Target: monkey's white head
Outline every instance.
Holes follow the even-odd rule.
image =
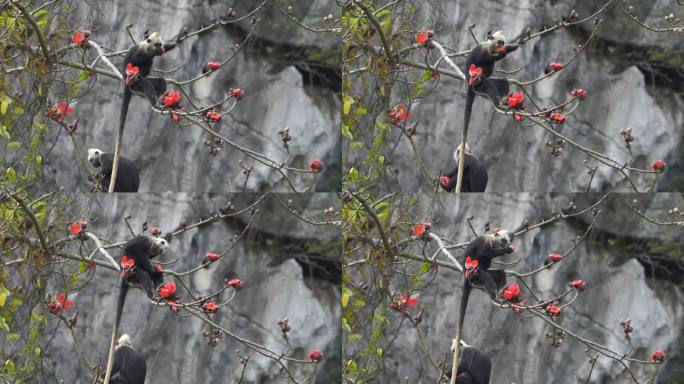
[[[168,251],[170,247],[170,246],[167,240],[163,238],[159,237],[155,237],[151,239],[153,243],[152,248],[151,246],[152,253],[156,255],[160,255]]]
[[[460,144],[457,149],[453,154],[453,157],[458,165],[460,152],[463,147],[463,144]],[[468,144],[469,143],[465,143],[465,153],[467,154],[471,154],[470,148]]]
[[[156,48],[162,47],[164,43],[161,36],[160,32],[154,32],[150,33],[145,33],[145,40],[140,43],[142,48],[147,51],[150,51]]]
[[[102,150],[95,148],[90,148],[88,151],[88,160],[93,167],[97,168],[101,166],[100,159],[101,154],[103,153]]]
[[[127,347],[132,348],[130,337],[128,334],[125,333],[121,335],[116,344],[117,349],[121,347]]]
[[[493,54],[496,53],[505,53],[505,48],[506,40],[503,31],[496,31],[491,35],[491,39],[485,43],[488,44],[489,52]]]
[[[510,234],[507,230],[499,229],[492,232],[493,233],[488,233],[484,235],[485,240],[490,243],[493,248],[504,248],[509,246],[511,242]]]

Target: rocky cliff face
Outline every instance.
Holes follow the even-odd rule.
[[[314,383],[334,383],[340,381],[340,312],[339,227],[304,225],[272,199],[260,206],[251,228],[230,253],[211,266],[183,279],[198,296],[215,292],[223,286],[225,277],[240,278],[246,285],[214,320],[239,335],[279,352],[287,348],[276,321],[287,316],[292,329],[288,338],[294,357],[308,360],[308,351],[319,347],[326,357],[319,365],[286,363],[297,379],[311,378]],[[250,356],[243,383],[283,383],[279,365],[249,350],[225,334],[218,346],[212,348],[202,334],[208,327],[196,318],[176,316],[165,308],[158,308],[148,302],[141,290],[132,290],[128,294],[120,330],[131,335],[134,345],[147,359],[148,374],[146,383],[220,383],[238,381],[241,372],[240,357]],[[226,196],[222,195],[154,194],[124,195],[103,196],[82,207],[82,214],[91,220],[91,231],[116,242],[130,238],[122,217],[132,215],[131,226],[137,230],[143,222],[160,226],[163,231],[169,231],[183,221],[188,223],[222,207],[230,199],[238,210],[258,199],[257,195]],[[115,272],[98,268],[92,281],[76,295],[71,296],[79,312],[77,332],[91,362],[105,361],[118,289],[118,278]],[[250,215],[243,215],[236,219],[226,220],[191,230],[172,240],[170,253],[164,257],[165,261],[180,260],[168,269],[183,271],[199,265],[206,252],[224,250],[232,244],[233,236],[240,235]],[[51,375],[67,383],[88,383],[92,381],[76,357],[72,337],[64,327],[59,327],[46,353],[51,364],[41,380],[52,383]],[[300,213],[311,218],[323,218],[323,209],[332,206],[339,211],[339,201],[331,193],[299,196],[281,196],[286,200],[290,197]],[[226,300],[229,294],[224,293],[221,299]]]
[[[564,309],[558,323],[581,335],[623,353],[630,350],[619,325],[620,319],[631,318],[635,331],[631,334],[634,358],[648,359],[653,351],[660,349],[667,353],[668,359],[658,371],[658,383],[676,383],[681,381],[683,369],[682,346],[684,306],[680,279],[684,276],[681,261],[681,244],[684,234],[681,228],[661,227],[646,223],[624,205],[622,197],[614,196],[602,210],[602,214],[590,236],[566,260],[528,280],[543,297],[552,297],[564,291],[570,281],[581,277],[588,285],[571,307]],[[586,383],[590,367],[584,345],[569,337],[560,348],[554,349],[544,335],[550,328],[538,318],[523,318],[509,310],[495,308],[482,291],[474,291],[470,298],[463,339],[488,354],[492,360],[492,384],[529,383]],[[549,197],[532,194],[504,195],[491,194],[486,196],[449,197],[437,205],[419,197],[415,212],[437,211],[435,219],[442,218],[431,229],[436,233],[458,241],[470,239],[472,235],[464,218],[475,216],[473,224],[477,230],[487,223],[515,229],[526,217],[532,224],[566,207],[572,196]],[[451,271],[441,269],[433,283],[419,293],[420,302],[425,311],[420,328],[425,335],[427,344],[440,361],[448,350],[455,327],[462,280]],[[506,268],[523,272],[539,267],[550,252],[561,252],[570,249],[576,236],[583,234],[592,216],[584,215],[578,220],[560,222],[541,230],[535,230],[514,240],[516,251],[501,261],[522,260],[517,264]],[[389,357],[388,366],[396,367],[396,380],[408,377],[410,382],[430,383],[434,373],[422,354],[414,330],[404,322],[391,349],[385,351]],[[684,203],[681,196],[660,194],[637,198],[639,207],[653,217],[660,217],[670,209]],[[598,361],[588,382],[608,384],[625,383],[620,364],[603,356]],[[634,373],[642,380],[655,375],[656,365],[635,367]],[[580,210],[598,200],[599,195],[573,196]],[[666,261],[679,261],[678,265],[657,273]]]
[[[624,144],[620,131],[631,126],[636,139],[632,144],[632,165],[644,169],[657,159],[666,160],[670,170],[658,182],[658,191],[682,190],[681,145],[684,122],[681,69],[682,40],[675,35],[645,31],[632,22],[617,8],[608,13],[595,41],[569,66],[556,76],[528,88],[541,105],[555,105],[567,99],[571,90],[580,86],[587,91],[587,98],[566,121],[560,132],[583,146],[597,150],[620,162],[627,162],[631,157]],[[520,127],[512,118],[498,115],[484,99],[478,97],[474,105],[468,140],[473,153],[489,170],[488,191],[499,192],[580,192],[585,190],[589,180],[583,161],[589,159],[584,153],[569,145],[560,157],[554,158],[544,146],[553,137],[537,126]],[[534,32],[577,9],[580,18],[588,17],[606,2],[590,1],[553,2],[543,1],[493,1],[461,2],[443,2],[443,10],[436,15],[425,15],[427,21],[422,26],[429,26],[434,18],[436,40],[460,51],[474,46],[466,26],[477,23],[476,34],[480,39],[489,30],[502,29],[511,40],[529,28]],[[438,88],[413,106],[414,120],[419,125],[415,139],[432,175],[451,170],[455,164],[452,155],[460,140],[465,99],[464,82],[442,76]],[[550,61],[563,62],[573,55],[574,47],[584,42],[594,25],[588,22],[579,27],[564,29],[527,43],[498,64],[498,68],[518,72],[504,76],[525,81],[538,77]],[[404,137],[390,155],[388,190],[425,191],[432,188],[422,177],[409,143]],[[592,184],[592,190],[630,190],[618,171],[604,166],[599,168]],[[663,17],[673,11],[671,1],[654,1],[635,4],[635,14],[664,26]],[[639,176],[633,175],[641,191],[655,179],[653,175]],[[407,103],[398,90],[394,103]],[[423,63],[423,50],[415,59]],[[463,68],[463,57],[455,62]]]
[[[290,161],[291,166],[308,169],[309,161],[320,158],[328,167],[314,179],[311,174],[289,174],[299,191],[333,191],[339,188],[341,163],[339,145],[340,109],[339,94],[339,40],[336,35],[305,32],[285,18],[271,3],[254,15],[260,22],[253,39],[220,71],[185,88],[198,105],[208,105],[224,98],[231,87],[243,88],[246,93],[233,112],[216,125],[222,133],[238,144],[260,153],[278,162]],[[242,191],[245,179],[238,161],[243,160],[245,167],[255,166],[246,185],[246,191],[292,191],[277,171],[257,163],[227,144],[220,155],[213,157],[202,143],[210,137],[196,126],[178,126],[167,117],[155,114],[141,97],[134,97],[130,106],[121,154],[132,160],[141,171],[140,191],[217,192]],[[131,23],[134,36],[140,40],[144,30],[160,30],[168,39],[178,34],[187,26],[193,30],[227,12],[230,6],[219,2],[193,1],[149,1],[143,2],[107,1],[93,14],[80,15],[86,21],[74,28],[92,27],[94,40],[115,49],[126,49],[132,45],[123,27]],[[208,61],[220,61],[233,54],[234,45],[242,41],[251,26],[251,17],[238,24],[216,29],[185,41],[174,50],[156,60],[155,67],[164,70],[179,69],[163,76],[179,81],[198,76]],[[84,151],[93,146],[113,153],[121,101],[121,83],[101,75],[92,88],[72,106],[80,116],[78,139]],[[64,132],[55,134],[56,144],[47,167],[54,172],[54,181],[68,191],[89,191],[86,181],[74,164],[74,149]],[[336,13],[334,4],[324,1],[300,1],[292,11],[307,24],[327,27],[321,20],[330,13]],[[239,0],[233,5],[239,18],[255,9],[259,3]],[[289,126],[292,137],[289,156],[283,147],[278,130]],[[112,60],[117,66],[123,58],[119,57]],[[54,89],[55,97],[59,97],[60,89]]]

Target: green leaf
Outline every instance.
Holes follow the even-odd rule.
[[[353,296],[353,292],[348,288],[347,287],[343,287],[342,292],[342,307],[345,308],[346,308],[349,303],[351,296]]]
[[[2,96],[2,100],[0,103],[0,113],[4,116],[7,112],[9,106],[12,102],[12,99],[7,96],[8,95],[4,95]]]
[[[79,82],[82,82],[88,79],[90,75],[90,71],[88,71],[84,70],[83,72],[82,70],[79,76]]]
[[[2,330],[9,333],[10,329],[4,318],[0,317],[0,330]]]
[[[8,130],[4,125],[0,124],[0,137],[1,137],[7,140],[10,140],[11,138],[10,134]]]
[[[378,157],[378,161],[380,166],[384,166],[385,158],[383,155],[381,155]]]
[[[8,294],[6,291],[6,290],[3,289],[0,293],[0,307],[4,307]]]
[[[350,113],[351,107],[355,102],[354,98],[346,94],[343,97],[344,102],[343,105],[343,114],[346,115]]]
[[[41,155],[37,155],[35,158],[35,165],[39,167],[41,166],[42,162],[42,157]]]
[[[342,126],[342,133],[343,137],[344,137],[351,141],[352,139],[353,141],[353,135],[351,131],[347,125],[346,124]]]

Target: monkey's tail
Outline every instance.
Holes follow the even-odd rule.
[[[462,332],[469,296],[471,289],[469,281],[464,277],[464,286],[461,298],[461,302],[459,312],[459,317],[457,325],[455,337],[453,341],[454,345],[454,353],[452,363],[452,374],[450,384],[456,384],[456,379],[460,357],[460,345]]]
[[[119,293],[119,297],[117,302],[116,315],[112,330],[112,332],[109,349],[107,365],[105,377],[103,384],[109,384],[111,377],[113,365],[115,349],[119,325],[121,318],[127,292],[128,288],[128,285],[125,279],[122,278]]]
[[[467,140],[467,136],[472,107],[475,97],[475,93],[473,87],[468,86],[464,116],[464,123],[463,128],[461,134],[461,143],[458,145],[463,144],[463,150],[460,151],[459,156],[458,169],[457,176],[455,192],[460,193],[461,191],[463,178],[465,158],[465,144]]]
[[[118,174],[118,168],[120,157],[120,152],[123,135],[129,104],[132,96],[132,92],[127,85],[125,86],[123,96],[120,117],[119,127],[118,128],[113,161],[112,167],[112,171],[110,180],[110,184],[107,188],[108,192],[114,192],[114,188]]]

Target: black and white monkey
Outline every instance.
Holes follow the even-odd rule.
[[[465,159],[461,192],[475,192],[480,193],[485,192],[488,180],[488,172],[484,165],[476,158],[472,155],[468,144],[466,142],[465,147]],[[457,164],[452,171],[444,175],[449,180],[440,179],[440,186],[449,193],[455,190],[457,179],[459,156],[462,145],[459,145],[458,149],[454,152],[453,156]]]
[[[139,187],[139,173],[136,167],[132,161],[124,157],[120,157],[116,181],[114,187],[114,192],[137,192]],[[113,153],[106,153],[99,149],[95,148],[88,149],[88,160],[93,167],[100,169],[99,174],[101,188],[106,192],[110,182],[111,177],[114,155]]]
[[[144,384],[146,375],[146,362],[144,356],[133,348],[128,334],[122,334],[117,342],[115,351],[110,384]]]
[[[114,345],[127,293],[129,286],[140,288],[144,290],[149,298],[152,298],[157,287],[163,283],[163,273],[154,268],[150,260],[166,252],[169,248],[169,244],[166,239],[159,237],[149,237],[141,235],[134,238],[126,242],[123,251],[119,260],[121,264],[125,256],[127,260],[133,260],[133,266],[129,268],[122,267],[119,297],[117,302],[116,315],[113,326],[110,348],[110,354],[105,381],[110,377],[112,364],[112,359],[111,355],[114,351]]]
[[[459,384],[489,384],[491,372],[491,359],[485,354],[478,349],[467,344],[461,340],[460,345],[461,356],[458,367],[456,381]],[[445,376],[451,378],[452,371],[450,369]]]
[[[496,300],[498,291],[506,285],[506,275],[504,270],[490,270],[492,259],[508,254],[512,253],[514,249],[510,246],[511,240],[508,231],[502,229],[482,235],[469,243],[465,250],[462,262],[466,269],[465,272],[464,285],[459,312],[459,327],[462,331],[466,312],[468,300],[472,286],[476,285],[485,289],[492,300]],[[472,263],[477,261],[477,267],[472,271],[468,270],[466,261],[469,257]]]

